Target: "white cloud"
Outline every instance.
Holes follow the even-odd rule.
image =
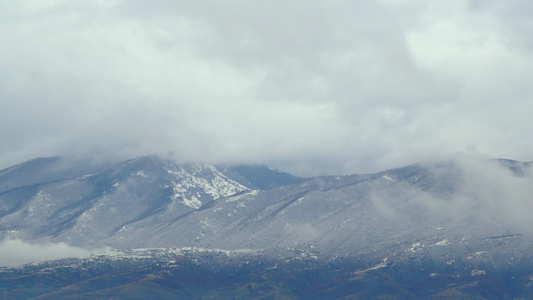
[[[444,185],[449,184],[453,188],[447,196],[439,196],[421,191],[416,192],[415,203],[427,208],[439,218],[443,218],[447,222],[454,221],[460,224],[475,224],[475,220],[497,224],[497,227],[516,233],[522,233],[533,234],[533,220],[530,216],[530,212],[533,208],[533,167],[520,167],[524,174],[516,175],[508,168],[496,161],[480,160],[473,157],[472,156],[455,156],[451,161],[457,169],[437,168],[430,170],[438,179],[438,184]]]
[[[487,207],[490,215],[494,217],[496,221],[509,226],[516,230],[523,232],[533,233],[533,220],[529,214],[533,209],[533,200],[530,195],[533,195],[533,173],[531,168],[525,168],[525,172],[524,176],[515,176],[508,168],[504,167],[496,162],[490,163],[471,160],[461,160],[461,168],[465,179],[463,185],[461,192],[470,203],[475,204],[480,203],[483,207]]]
[[[9,46],[0,50],[0,168],[37,156],[64,154],[128,157],[144,154],[173,152],[179,160],[266,162],[301,175],[376,171],[435,156],[465,153],[531,160],[533,126],[527,113],[533,110],[531,78],[533,45],[529,38],[533,32],[532,5],[526,1],[499,2],[493,1],[392,1],[272,1],[264,2],[234,1],[59,1],[4,2],[0,4],[0,44]]]
[[[37,244],[29,243],[19,240],[8,239],[1,242],[0,245],[0,266],[15,266],[23,264],[45,260],[50,260],[64,258],[89,256],[92,252],[87,250],[70,246],[64,243],[53,243]]]

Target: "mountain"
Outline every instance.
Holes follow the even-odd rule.
[[[179,165],[172,161],[152,156],[147,156],[126,161],[88,172],[82,168],[66,169],[59,158],[45,158],[37,159],[0,171],[0,204],[0,236],[4,238],[16,238],[41,241],[65,241],[72,245],[90,247],[100,247],[104,239],[111,239],[132,228],[148,226],[171,222],[201,208],[217,199],[252,191],[255,187],[250,181],[255,182],[255,178],[260,177],[270,179],[264,183],[270,186],[277,186],[277,180],[285,182],[298,181],[298,177],[290,177],[285,173],[271,170],[265,167],[244,168],[243,174],[239,172],[242,168],[218,168],[214,165],[202,164],[185,164]],[[125,241],[122,246],[130,247]],[[109,244],[117,247],[117,242]],[[51,173],[47,177],[46,169]]]
[[[349,296],[370,298],[400,295],[404,298],[500,298],[531,297],[533,280],[533,223],[528,213],[533,207],[532,164],[508,160],[474,162],[462,160],[434,163],[422,163],[372,174],[301,178],[264,166],[218,166],[206,164],[181,164],[154,156],[146,156],[98,168],[85,165],[65,165],[60,158],[37,159],[0,171],[0,234],[2,238],[19,239],[35,243],[58,242],[89,249],[108,247],[123,250],[82,259],[63,260],[1,269],[0,290],[13,296],[17,293],[66,297],[70,291],[100,291],[87,297],[109,296],[116,292],[127,298],[126,291],[157,289],[169,297],[244,297],[332,298]],[[205,277],[222,284],[218,286],[201,280]],[[41,275],[50,282],[39,288]],[[98,289],[92,282],[100,282],[105,289]],[[176,285],[177,277],[189,282]],[[131,259],[131,255],[140,255],[142,261]],[[180,262],[167,269],[168,261]],[[60,278],[71,278],[68,284]]]

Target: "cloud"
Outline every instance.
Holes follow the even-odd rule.
[[[489,215],[494,217],[494,221],[509,226],[522,232],[532,233],[533,223],[529,213],[533,208],[533,200],[530,195],[533,195],[533,173],[531,167],[524,167],[524,176],[517,176],[508,168],[496,162],[480,162],[472,160],[461,160],[460,165],[465,179],[460,192],[473,205],[480,205],[486,208]]]
[[[438,181],[438,187],[433,187],[431,192],[426,192],[419,190],[415,191],[414,203],[418,206],[428,209],[428,212],[433,214],[436,220],[441,219],[446,220],[447,224],[468,224],[475,225],[479,222],[485,225],[487,221],[494,224],[496,228],[505,229],[511,232],[532,234],[533,222],[529,213],[533,208],[533,169],[529,166],[519,167],[523,174],[516,174],[509,168],[496,161],[480,160],[470,156],[455,156],[452,162],[454,167],[430,168],[430,172]],[[434,194],[436,191],[439,195]]]
[[[53,243],[37,244],[29,243],[16,239],[6,239],[0,243],[0,266],[15,266],[38,261],[64,258],[89,256],[92,251],[70,246],[64,243]]]
[[[0,57],[0,168],[37,156],[58,155],[94,156],[115,159],[151,153],[172,153],[178,160],[188,161],[269,163],[299,175],[365,172],[376,171],[436,156],[445,156],[460,152],[485,156],[530,160],[533,129],[527,113],[533,109],[532,88],[527,79],[532,77],[532,5],[525,1],[412,1],[408,4],[396,1],[270,1],[263,3],[240,1],[82,1],[58,1],[44,3],[37,1],[0,3],[0,25],[2,29]]]

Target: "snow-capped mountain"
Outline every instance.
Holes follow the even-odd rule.
[[[273,247],[313,246],[326,256],[383,251],[393,254],[408,251],[414,246],[419,252],[429,248],[437,249],[453,245],[455,250],[467,255],[467,249],[478,248],[497,237],[502,237],[509,242],[522,240],[524,235],[503,212],[494,208],[496,204],[480,197],[493,197],[468,185],[471,179],[467,168],[451,162],[431,165],[415,165],[368,175],[318,177],[303,180],[269,168],[221,167],[205,164],[180,165],[170,160],[151,156],[124,161],[89,173],[62,168],[63,174],[50,167],[56,159],[35,160],[1,172],[0,180],[6,186],[0,194],[0,231],[3,237],[45,242],[65,242],[71,245],[86,248],[193,247],[261,250]],[[513,173],[501,175],[522,185],[530,178],[524,176],[530,165],[501,160]],[[269,178],[272,185],[278,178],[289,179],[287,184],[267,189],[258,189],[257,177]],[[25,183],[17,170],[28,172],[31,166],[38,166],[34,176]],[[54,170],[49,180],[45,174],[48,167]],[[493,166],[495,172],[506,172]]]
[[[313,280],[320,281],[318,273],[334,269],[339,279],[348,281],[369,280],[365,275],[378,273],[394,279],[394,285],[402,285],[400,274],[410,274],[409,284],[428,280],[437,285],[479,284],[484,279],[514,281],[513,289],[519,287],[527,296],[533,293],[529,278],[533,278],[533,225],[529,213],[533,207],[533,164],[507,160],[475,162],[462,160],[439,163],[416,164],[374,174],[318,177],[304,179],[264,166],[218,166],[206,164],[178,164],[171,160],[151,156],[133,159],[99,168],[83,166],[65,167],[58,158],[37,159],[0,171],[0,233],[3,238],[14,238],[32,242],[62,242],[82,248],[110,247],[117,249],[160,248],[164,250],[135,250],[146,257],[170,249],[212,249],[188,262],[213,262],[218,271],[208,270],[211,277],[224,268],[260,277],[277,268],[289,270],[290,262],[298,261],[300,270],[314,270]],[[107,261],[114,256],[103,255],[92,259]],[[254,268],[248,269],[242,265],[243,261],[253,262]],[[415,291],[407,288],[405,295],[416,295]],[[10,279],[15,271],[5,271]],[[434,289],[440,293],[445,290],[442,286]],[[491,295],[500,295],[501,291],[493,291]],[[164,260],[181,261],[177,257]]]
[[[109,245],[130,247],[133,240],[123,241],[121,236],[132,229],[172,222],[185,215],[193,212],[218,199],[252,191],[254,176],[265,176],[271,179],[263,183],[276,186],[278,179],[287,182],[300,180],[285,173],[258,166],[222,167],[206,164],[177,164],[173,161],[152,156],[133,159],[98,169],[75,166],[67,168],[59,158],[40,158],[0,171],[0,235],[4,238],[17,238],[36,241],[64,241],[72,245],[88,247],[101,247],[103,240],[109,241],[116,239]],[[252,168],[258,170],[251,172]],[[131,239],[137,240],[138,236]]]

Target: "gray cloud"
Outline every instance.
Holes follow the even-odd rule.
[[[179,160],[188,161],[269,163],[300,175],[371,172],[437,156],[448,156],[457,153],[531,160],[533,126],[530,121],[533,70],[531,37],[533,7],[528,1],[411,1],[407,4],[396,1],[266,1],[261,3],[242,1],[154,1],[101,1],[7,2],[0,4],[1,36],[0,65],[0,166],[4,167],[33,157],[59,154],[108,158],[122,158],[151,153],[172,153]]]

